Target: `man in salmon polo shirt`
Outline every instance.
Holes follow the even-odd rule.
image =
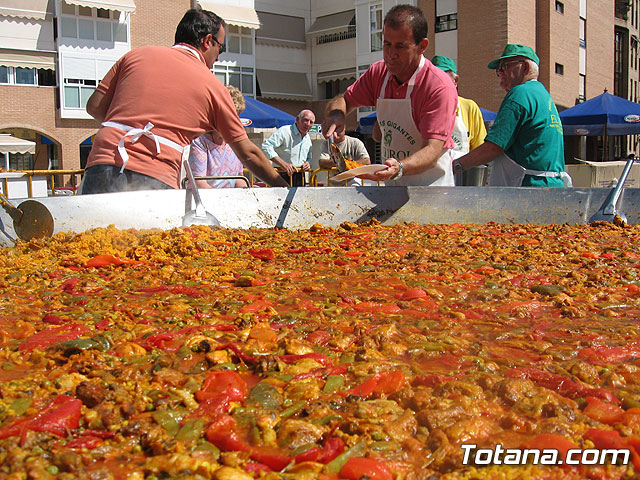
[[[82,193],[87,194],[138,190],[178,188],[182,161],[188,159],[188,147],[191,141],[207,131],[217,130],[246,167],[271,186],[287,186],[260,149],[248,139],[227,89],[209,70],[224,50],[225,22],[214,13],[199,9],[190,9],[184,16],[176,29],[175,43],[172,47],[146,46],[134,49],[119,59],[100,83],[87,104],[87,112],[102,123],[95,137],[82,183]]]
[[[454,186],[451,151],[454,145],[451,136],[455,120],[458,98],[455,86],[448,76],[423,56],[429,42],[427,35],[428,27],[426,18],[420,9],[409,5],[397,5],[388,12],[383,21],[383,60],[375,63],[341,96],[337,96],[328,103],[322,128],[323,134],[327,139],[338,128],[344,124],[346,113],[359,106],[376,106],[377,117],[382,131],[382,154],[386,168],[373,174],[359,177],[377,181],[385,181],[385,185],[431,185]]]

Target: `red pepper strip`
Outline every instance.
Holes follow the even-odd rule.
[[[396,294],[396,298],[403,300],[410,300],[427,297],[427,293],[423,289],[419,288],[410,288],[401,294],[397,295]]]
[[[49,313],[42,318],[43,323],[45,323],[53,325],[62,325],[66,323],[72,319],[62,317]]]
[[[355,458],[351,457],[342,468],[340,472],[340,477],[349,480],[357,480],[363,477],[373,480],[394,480],[391,471],[388,466],[376,460],[368,458]]]
[[[80,277],[73,277],[66,280],[62,283],[61,288],[64,291],[68,293],[74,293],[76,284],[80,281]]]
[[[582,437],[592,441],[597,449],[629,449],[632,462],[637,472],[640,471],[640,453],[634,447],[636,441],[628,442],[629,439],[621,437],[617,431],[613,430],[589,429]]]
[[[80,324],[67,324],[43,330],[33,335],[20,344],[18,348],[20,351],[29,352],[37,348],[45,348],[60,342],[76,339],[77,338],[89,331],[87,326]]]
[[[382,313],[391,314],[398,313],[401,309],[399,306],[393,303],[387,303],[371,302],[367,301],[358,303],[353,306],[354,310],[365,313]]]
[[[220,415],[228,413],[230,408],[229,399],[227,396],[221,395],[208,398],[203,398],[198,407],[193,413],[188,415],[187,418],[200,418],[206,416],[210,418],[216,418]]]
[[[330,436],[322,448],[315,446],[304,452],[294,457],[296,463],[301,463],[307,461],[309,461],[327,464],[339,455],[345,451],[345,443],[339,438]]]
[[[227,370],[228,371],[214,372],[210,373],[204,381],[202,389],[195,393],[196,400],[200,401],[217,396],[225,396],[231,401],[243,401],[247,396],[247,384],[235,371]]]
[[[27,418],[25,419],[21,419],[14,422],[1,428],[0,429],[0,439],[3,439],[19,435],[25,430],[27,430],[28,424],[31,420],[31,418]]]
[[[537,384],[545,388],[556,391],[561,395],[571,398],[575,398],[582,395],[585,387],[578,383],[568,377],[532,368],[515,368],[506,372],[505,376],[513,378],[520,378],[531,379]]]
[[[400,370],[393,370],[395,371],[379,372],[374,375],[358,386],[343,392],[344,395],[354,395],[362,398],[366,398],[370,396],[374,393],[382,393],[387,395],[391,395],[401,389],[405,381],[405,374]]]
[[[109,265],[114,265],[118,266],[125,265],[138,265],[142,263],[131,259],[115,257],[110,255],[98,255],[88,260],[84,267],[103,267]]]
[[[81,414],[82,401],[76,398],[64,395],[60,395],[53,400],[53,402],[40,413],[29,423],[28,428],[35,431],[46,432],[52,433],[59,436],[66,436],[70,430],[74,430],[78,428]]]
[[[282,355],[278,356],[279,359],[288,364],[294,363],[299,360],[306,358],[310,358],[323,365],[323,366],[327,366],[333,364],[330,358],[323,354],[317,353],[307,353],[309,354],[289,355]]]
[[[206,432],[207,440],[219,448],[225,451],[243,451],[247,452],[251,450],[250,445],[244,441],[240,439],[237,429],[237,425],[235,419],[228,415],[220,415],[216,421],[210,425]]]
[[[592,419],[609,425],[621,421],[624,417],[625,411],[621,408],[619,406],[604,402],[597,398],[588,396],[590,397],[586,397],[587,406],[584,408],[583,413]]]
[[[582,349],[578,354],[578,358],[585,359],[594,364],[601,365],[610,363],[617,364],[624,362],[631,358],[640,356],[640,349],[636,346],[613,347],[602,345]]]
[[[83,436],[78,438],[74,438],[65,445],[66,448],[75,449],[81,449],[85,448],[87,449],[91,449],[95,448],[105,441],[101,438],[93,436]]]
[[[251,446],[245,441],[241,439],[237,429],[237,425],[235,419],[228,415],[220,415],[213,424],[210,425],[205,434],[208,441],[224,451],[240,451],[249,452],[250,458],[274,470],[279,471],[283,469],[290,464],[293,459],[285,455],[274,453],[267,451],[263,448],[258,449]]]
[[[247,355],[243,353],[237,345],[230,343],[226,344],[220,345],[216,347],[216,350],[228,349],[234,352],[239,359],[246,363],[254,363],[257,361],[257,357]]]
[[[262,249],[250,249],[249,251],[250,255],[256,258],[266,261],[274,260],[275,256],[273,250],[269,248],[266,248]]]
[[[52,433],[59,436],[66,436],[70,430],[78,429],[82,403],[80,400],[70,396],[60,395],[55,398],[49,405],[41,410],[35,417],[17,420],[11,424],[0,429],[0,439],[6,438],[19,435],[24,436],[27,430],[31,430]]]

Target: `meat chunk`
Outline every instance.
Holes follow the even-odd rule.
[[[85,406],[92,408],[96,406],[104,400],[107,393],[106,388],[101,385],[88,381],[84,381],[77,385],[75,394],[77,398],[81,400]]]

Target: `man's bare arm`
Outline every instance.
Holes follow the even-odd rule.
[[[97,90],[96,89],[87,101],[86,110],[91,116],[100,122],[104,121],[112,99],[112,96]]]
[[[287,183],[277,172],[272,166],[270,162],[260,148],[247,138],[236,142],[230,143],[232,149],[244,166],[257,176],[272,186],[289,187]]]
[[[467,154],[459,158],[459,160],[464,170],[477,166],[489,163],[490,162],[500,155],[504,153],[503,149],[497,145],[489,141],[485,141],[484,143]]]

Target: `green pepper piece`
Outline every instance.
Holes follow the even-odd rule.
[[[177,433],[175,437],[178,441],[179,440],[186,442],[192,442],[198,439],[202,436],[206,424],[203,419],[199,418],[191,418],[184,423]]]
[[[152,415],[155,421],[160,425],[167,431],[169,435],[174,436],[178,433],[180,427],[177,413],[166,410],[162,410],[158,411],[155,411]]]
[[[15,412],[17,416],[23,415],[26,411],[32,404],[32,399],[24,397],[23,398],[19,398],[13,401],[9,408]]]
[[[330,394],[343,389],[345,381],[344,377],[341,375],[328,375],[325,384],[323,388],[323,393]]]
[[[297,413],[301,410],[303,409],[307,402],[303,401],[298,401],[291,406],[280,413],[280,418],[285,419]]]
[[[269,410],[277,410],[282,404],[283,400],[282,395],[277,388],[270,384],[265,382],[258,382],[251,391],[249,398],[252,401],[259,404],[263,408]]]
[[[363,439],[352,447],[338,456],[326,465],[324,469],[326,473],[339,473],[343,467],[347,462],[350,458],[354,458],[363,456],[366,450],[366,443]]]
[[[216,446],[209,442],[205,440],[201,441],[203,442],[198,443],[198,444],[195,448],[195,450],[201,450],[211,452],[214,456],[216,460],[218,460],[220,456],[220,451]]]
[[[333,414],[331,414],[311,423],[321,426],[326,425],[334,421],[342,421],[343,417],[339,415]]]

